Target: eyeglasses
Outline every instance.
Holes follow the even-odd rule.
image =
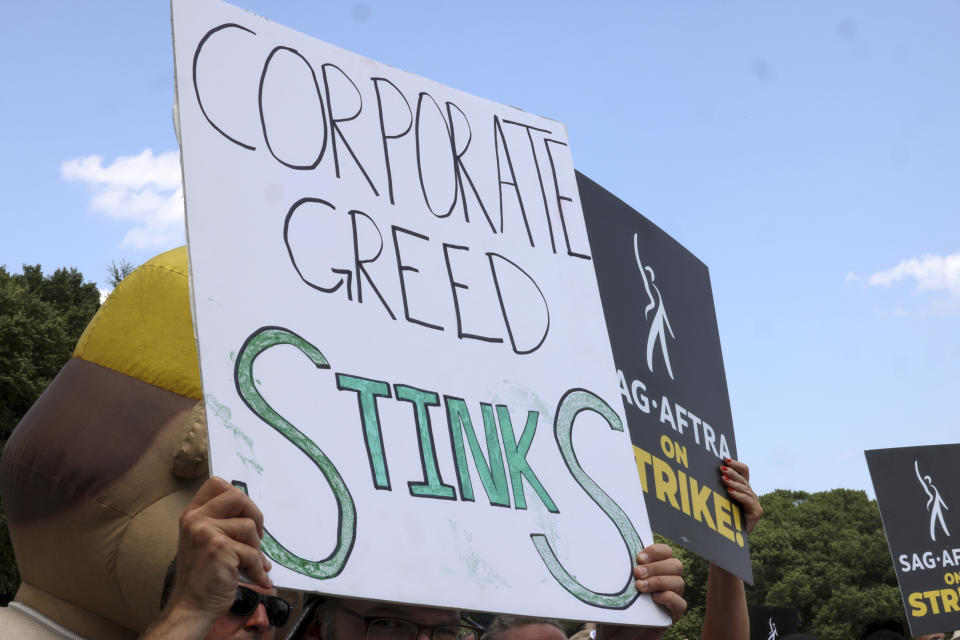
[[[437,625],[423,625],[404,619],[373,616],[365,616],[339,605],[330,605],[340,610],[364,621],[366,628],[365,640],[415,640],[421,631],[429,631],[431,640],[476,640],[485,629],[481,627],[465,623]]]
[[[271,627],[282,627],[288,620],[292,607],[291,603],[277,596],[261,594],[248,587],[238,585],[234,601],[229,610],[231,614],[240,617],[247,617],[253,614],[261,602],[264,604],[268,621]]]

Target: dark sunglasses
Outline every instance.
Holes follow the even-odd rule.
[[[291,603],[277,596],[261,594],[248,587],[238,585],[236,595],[233,603],[229,610],[231,614],[240,617],[248,617],[254,613],[260,603],[264,605],[269,624],[273,627],[282,627],[287,621],[290,615],[292,607]]]

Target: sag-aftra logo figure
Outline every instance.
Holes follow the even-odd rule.
[[[950,509],[943,500],[930,475],[922,475],[919,469],[918,462],[919,461],[915,460],[915,469],[917,477],[920,483],[928,497],[926,508],[930,513],[930,536],[932,541],[936,541],[936,525],[939,524],[945,535],[949,537],[950,535],[944,520],[942,509]]]
[[[638,245],[638,235],[634,233],[634,251],[638,268],[639,268],[647,298],[649,302],[644,310],[644,318],[649,319],[651,310],[655,310],[648,334],[646,350],[646,358],[649,371],[653,374],[653,357],[655,346],[659,343],[667,371],[671,379],[675,379],[672,370],[665,331],[669,332],[671,338],[676,339],[669,321],[661,292],[655,283],[655,272],[651,266],[644,266],[640,257]]]
[[[775,623],[772,617],[768,619],[769,631],[767,640],[779,640],[779,634]]]

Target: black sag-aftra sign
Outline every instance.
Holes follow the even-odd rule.
[[[708,268],[698,258],[643,216],[579,172],[577,180],[631,438],[653,530],[753,583],[749,552],[742,514],[723,487],[719,470],[725,457],[737,459],[732,420]]]
[[[960,444],[872,450],[864,451],[879,505],[885,533],[901,591],[911,635],[915,636],[960,628],[960,464]]]

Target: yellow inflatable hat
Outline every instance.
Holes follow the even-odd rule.
[[[163,574],[176,549],[178,516],[208,474],[199,371],[190,307],[186,249],[182,247],[157,256],[130,274],[106,300],[81,337],[72,357],[15,429],[0,459],[0,488],[22,582],[12,607],[0,610],[0,637],[46,637],[35,628],[37,620],[56,623],[84,637],[110,640],[135,638],[157,614]],[[40,614],[29,625],[23,612]]]
[[[130,274],[108,298],[81,336],[74,352],[73,357],[105,367],[188,398],[201,399],[201,385],[189,298],[186,247],[181,247],[155,257]]]

